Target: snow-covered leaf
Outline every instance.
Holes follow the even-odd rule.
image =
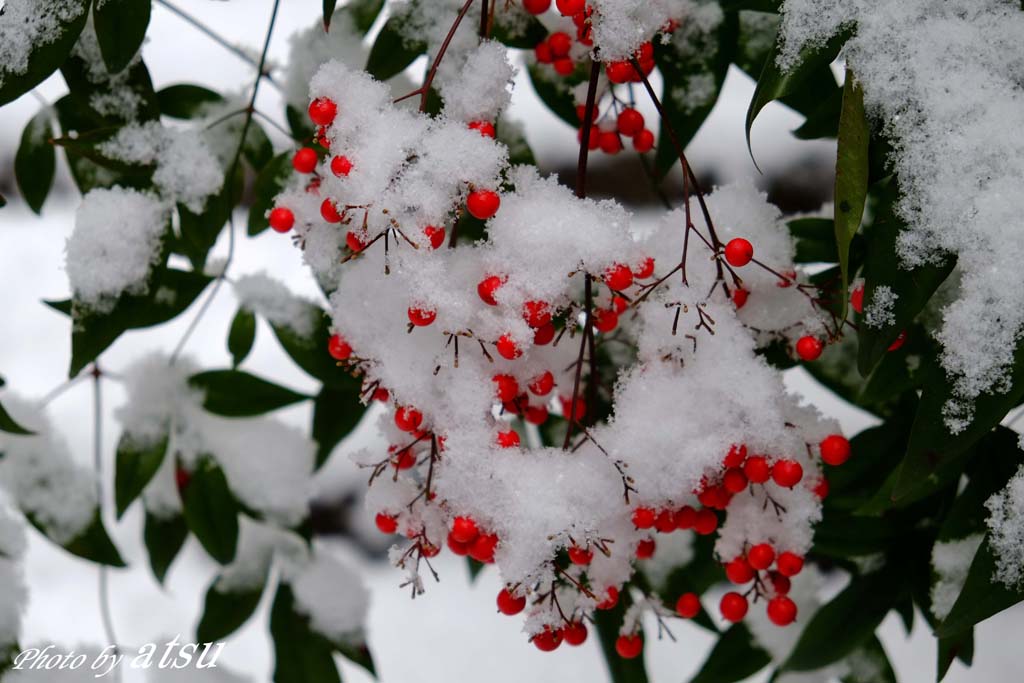
[[[11,41],[11,47],[19,57],[24,57],[23,62],[0,64],[0,105],[13,101],[46,79],[64,62],[86,24],[90,0],[70,0],[51,9],[37,6],[46,3],[28,2],[8,5],[0,18],[0,35],[4,41]]]
[[[296,612],[292,588],[286,583],[280,582],[270,614],[270,631],[274,644],[275,658],[274,683],[307,683],[312,680],[321,683],[341,683],[341,678],[333,659],[333,646],[326,638],[309,628],[309,618]]]
[[[23,427],[15,421],[0,403],[0,431],[18,435],[31,435],[33,432]]]
[[[97,510],[91,523],[79,534],[69,542],[61,544],[64,549],[77,556],[96,563],[116,567],[122,567],[126,566],[117,548],[112,541]],[[36,520],[32,514],[25,514],[32,525],[43,534],[48,536],[44,527]]]
[[[391,17],[383,26],[374,43],[367,59],[365,70],[375,78],[381,81],[385,81],[400,73],[427,49],[426,43],[410,43],[404,36],[400,26],[402,19],[398,17]]]
[[[380,13],[384,5],[383,0],[355,0],[347,3],[343,9],[351,14],[356,29],[365,35],[372,26]]]
[[[991,547],[986,538],[974,558],[964,586],[948,616],[938,627],[936,635],[942,637],[954,635],[1024,600],[1024,590],[1015,590],[996,580],[996,561]]]

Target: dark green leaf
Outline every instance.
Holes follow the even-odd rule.
[[[334,14],[337,0],[323,0],[323,12],[322,10],[323,23],[325,32],[328,32],[330,28],[330,24]]]
[[[852,672],[841,679],[842,683],[866,683],[861,671],[872,671],[873,675],[870,679],[870,683],[897,683],[896,675],[887,654],[877,636],[871,638],[862,646],[855,651],[852,655],[856,663]]]
[[[215,414],[232,417],[260,415],[309,398],[309,397],[240,370],[212,370],[193,375],[190,379],[190,384],[204,392],[203,408]]]
[[[316,305],[308,304],[308,314],[313,322],[313,332],[309,335],[299,335],[290,327],[270,323],[272,328],[280,344],[295,363],[309,375],[325,384],[347,392],[356,391],[359,384],[352,376],[331,357],[327,351],[330,336],[329,321],[325,312]]]
[[[340,388],[324,385],[314,401],[312,424],[312,436],[317,442],[316,469],[324,464],[337,444],[355,428],[364,413],[365,409],[359,400],[360,384],[353,379],[349,388]]]
[[[216,589],[220,579],[219,575],[210,585],[206,593],[201,619],[196,629],[196,640],[201,643],[222,641],[243,625],[254,613],[261,599],[266,576],[258,588],[223,592]]]
[[[824,138],[837,138],[843,101],[844,87],[834,87],[834,80],[830,70],[818,72],[816,84],[820,81],[823,91],[830,93],[815,104],[811,101],[804,102],[805,97],[784,97],[779,101],[799,111],[805,116],[805,122],[791,133],[798,139],[805,140]],[[806,91],[813,86],[809,83],[803,87]]]
[[[485,565],[482,563],[468,556],[466,558],[468,571],[470,576],[470,583],[474,583],[479,574],[483,569]]]
[[[270,617],[270,631],[274,644],[275,658],[274,683],[342,683],[332,655],[332,645],[322,636],[309,628],[308,618],[296,612],[291,588],[283,581],[278,587]]]
[[[224,473],[210,456],[203,456],[192,472],[188,482],[181,493],[185,520],[188,528],[212,557],[221,564],[228,564],[235,558],[239,530],[238,519],[238,505],[230,490]]]
[[[142,183],[135,175],[118,172],[98,164],[72,148],[62,146],[73,180],[83,195],[98,187],[109,187],[116,185],[135,188],[148,183],[148,178],[142,175]],[[70,131],[86,131],[106,125],[101,118],[70,95],[65,95],[54,104],[61,129],[66,133]]]
[[[736,623],[722,634],[698,672],[689,683],[731,683],[748,678],[762,669],[771,662],[771,657],[755,643],[749,630],[743,623]]]
[[[727,11],[747,10],[764,12],[777,13],[781,5],[781,0],[723,0],[720,4],[723,10]]]
[[[16,154],[14,167],[15,175],[20,192],[28,205],[35,213],[39,213],[51,188],[54,176],[56,159],[56,151],[51,141],[54,135],[51,119],[54,113],[49,107],[45,107],[29,121],[25,128]]]
[[[285,110],[285,116],[291,131],[292,137],[296,140],[310,140],[313,136],[315,131],[305,111],[302,111],[288,104]],[[286,153],[290,162],[291,157],[291,153]]]
[[[192,119],[203,115],[211,105],[217,105],[224,102],[224,98],[218,93],[204,87],[192,84],[177,84],[160,89],[156,95],[161,114],[178,119]]]
[[[904,585],[898,564],[889,564],[881,570],[862,576],[854,576],[847,587],[830,602],[822,607],[805,626],[796,645],[782,668],[801,671],[819,669],[839,660],[851,653],[871,638],[876,628],[895,603]]]
[[[353,19],[353,23],[355,27],[361,34],[365,35],[370,29],[383,8],[384,0],[355,0],[345,5],[344,10],[349,12]]]
[[[617,605],[612,610],[600,610],[594,613],[594,622],[606,664],[609,670],[610,678],[613,683],[647,683],[648,679],[642,655],[634,659],[624,659],[618,655],[615,646],[626,609],[631,605],[632,601],[627,591],[622,591]]]
[[[239,309],[232,322],[227,339],[227,346],[232,358],[233,367],[237,367],[248,355],[253,345],[256,328],[256,317],[250,310]]]
[[[58,69],[68,56],[86,24],[90,2],[86,0],[72,0],[67,3],[64,11],[54,14],[55,25],[53,31],[47,31],[47,40],[37,39],[33,41],[27,60],[27,68],[17,74],[9,70],[6,65],[0,65],[0,105],[7,104],[42,82]],[[18,20],[17,12],[9,11],[0,15],[0,25],[5,33],[19,30],[12,25]]]
[[[128,66],[141,47],[149,24],[152,0],[106,0],[95,5],[93,12],[94,26],[100,49],[108,70],[112,75],[121,72]]]
[[[839,320],[845,320],[848,302],[848,284],[850,279],[849,258],[850,245],[860,226],[866,201],[868,184],[868,146],[870,133],[864,107],[863,92],[852,71],[847,67],[839,128],[834,201],[834,214],[835,232],[842,275],[842,312]]]
[[[166,433],[160,438],[151,442],[140,444],[126,432],[120,439],[116,453],[115,478],[115,494],[116,512],[118,519],[122,516],[132,502],[139,496],[158,470],[164,459],[168,445],[169,437]]]
[[[162,583],[171,564],[179,552],[188,535],[188,527],[183,516],[177,514],[171,517],[157,517],[147,510],[145,515],[144,532],[144,542],[147,549],[151,568],[158,582]]]
[[[1009,588],[1000,581],[995,580],[996,564],[994,554],[986,537],[974,558],[961,593],[949,614],[937,629],[936,636],[943,637],[955,635],[984,620],[1024,600],[1024,591]]]
[[[61,66],[61,72],[69,89],[69,95],[80,109],[89,113],[90,117],[102,125],[113,126],[130,122],[158,120],[160,114],[158,102],[150,74],[144,62],[140,59],[134,62],[125,72],[117,74],[97,73],[96,65],[88,62],[81,56],[73,54]],[[82,128],[77,130],[81,134],[91,129]]]
[[[250,124],[243,147],[243,156],[255,172],[259,173],[274,157],[273,145],[262,126],[253,119]],[[238,197],[240,192],[232,196]],[[241,129],[237,135],[241,136]]]
[[[71,541],[61,545],[65,550],[81,558],[100,564],[116,567],[122,567],[126,566],[117,549],[111,540],[105,528],[98,509],[89,526]],[[26,517],[36,529],[49,538],[46,528],[32,514],[26,513]]]
[[[35,433],[23,427],[16,422],[0,403],[0,431],[17,435],[31,435]]]
[[[426,51],[427,47],[425,42],[409,42],[401,35],[401,28],[402,18],[393,16],[387,20],[377,37],[370,51],[365,70],[378,80],[385,81],[405,70],[414,60]]]
[[[938,639],[937,666],[936,683],[940,683],[946,674],[955,659],[960,659],[968,668],[973,661],[974,647],[974,627],[964,630],[952,636]]]
[[[354,645],[346,643],[333,643],[335,650],[347,659],[363,668],[373,676],[376,677],[376,667],[371,652],[365,643],[358,645]]]
[[[270,227],[266,214],[273,208],[275,198],[284,188],[293,171],[291,164],[292,152],[285,152],[274,157],[266,163],[258,175],[253,188],[253,203],[248,214],[248,234],[254,237]]]
[[[580,122],[577,116],[575,102],[572,92],[572,85],[564,79],[557,79],[548,72],[544,71],[546,65],[532,64],[528,67],[529,79],[537,95],[552,112],[575,129],[579,128]]]

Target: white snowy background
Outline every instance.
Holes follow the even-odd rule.
[[[607,676],[593,633],[585,646],[540,654],[519,631],[521,621],[496,614],[493,599],[500,587],[496,573],[486,569],[472,586],[463,561],[444,553],[437,564],[442,579],[414,601],[398,586],[402,575],[343,542],[324,542],[362,572],[371,594],[368,636],[382,682],[393,683],[605,680]],[[65,381],[70,354],[68,319],[43,306],[40,300],[65,298],[70,290],[63,267],[64,243],[72,228],[77,199],[72,193],[51,196],[40,219],[7,191],[10,204],[0,211],[0,283],[3,315],[0,330],[0,374],[23,396],[40,397]],[[129,647],[179,634],[189,641],[200,614],[204,592],[217,567],[191,539],[161,588],[150,574],[141,540],[142,515],[137,505],[119,523],[107,522],[130,568],[110,573],[112,615],[119,641]],[[31,532],[25,567],[31,595],[23,628],[22,644],[55,643],[69,649],[103,644],[97,592],[97,570]],[[189,81],[227,92],[238,91],[252,81],[252,67],[194,29],[156,3],[144,56],[157,87]],[[687,152],[695,168],[711,170],[719,182],[757,173],[746,153],[742,124],[754,83],[733,69],[718,104]],[[797,141],[787,132],[800,124],[800,117],[775,104],[761,114],[754,131],[754,151],[765,174],[802,163],[811,173],[828,167],[834,148],[830,143]],[[955,683],[1018,680],[1020,668],[1012,634],[1024,632],[1024,611],[1018,607],[998,615],[976,628],[975,665],[969,670],[956,662],[945,680]],[[510,116],[526,123],[527,136],[542,169],[571,166],[576,153],[576,135],[543,108],[522,76],[517,79]],[[246,50],[257,51],[270,14],[271,0],[182,0],[179,5]],[[289,241],[269,230],[258,238],[240,240],[232,270],[234,274],[267,270],[297,293],[317,297],[317,290]],[[683,681],[698,669],[713,641],[707,632],[676,619],[671,625],[678,642],[649,640],[644,654],[653,681]],[[935,643],[921,617],[908,637],[894,614],[881,627],[882,640],[902,682],[925,683],[935,678]],[[255,617],[229,640],[220,663],[251,681],[268,681],[273,649],[266,628],[267,599]],[[80,462],[91,466],[93,429],[91,382],[78,384],[50,405],[50,412]],[[236,305],[229,291],[223,291],[191,340],[187,351],[206,367],[226,367],[230,361],[224,341]],[[104,370],[116,377],[118,370],[149,349],[171,349],[195,313],[195,306],[175,321],[157,328],[125,334],[101,359]],[[246,368],[296,389],[312,389],[314,384],[289,361],[262,322]],[[283,4],[269,52],[273,64],[284,65],[291,34],[316,22],[323,4],[317,0],[289,0]],[[316,483],[326,499],[359,485],[364,476],[346,457],[346,450],[376,437],[365,425],[333,455]],[[869,425],[871,418],[819,389],[807,375],[796,369],[787,376],[790,386],[840,421],[850,435]],[[22,128],[39,106],[27,96],[0,109],[0,162],[10,168]],[[104,459],[108,473],[118,432],[112,413],[124,397],[117,379],[103,382]],[[281,109],[278,93],[265,87],[256,106],[278,116]],[[310,420],[308,405],[280,412],[283,418],[305,428]],[[37,88],[51,102],[64,91],[58,76]],[[362,671],[340,659],[346,681],[368,680]],[[268,128],[279,149],[287,142]],[[419,62],[410,71],[418,79],[423,69]],[[129,672],[125,680],[144,680],[139,673]],[[70,186],[64,168],[57,182]],[[213,252],[225,254],[225,238]],[[369,514],[359,522],[369,529]]]

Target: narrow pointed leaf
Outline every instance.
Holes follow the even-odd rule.
[[[180,551],[188,535],[188,527],[183,516],[178,514],[168,517],[157,517],[147,510],[145,517],[143,537],[149,558],[150,566],[158,582],[162,584],[171,564]]]
[[[167,435],[148,443],[141,444],[126,433],[120,439],[116,453],[115,476],[115,492],[116,514],[119,519],[129,506],[142,492],[158,470],[164,459],[167,450],[169,439]]]
[[[47,106],[31,119],[24,130],[19,147],[16,154],[14,167],[16,180],[20,191],[27,204],[35,213],[39,214],[52,186],[55,171],[56,151],[51,141],[54,136],[53,127],[51,122],[53,113]]]
[[[218,590],[219,576],[211,584],[206,593],[202,615],[196,630],[197,643],[215,642],[224,640],[248,621],[254,613],[261,599],[263,591],[262,582],[257,588],[224,592]]]
[[[228,334],[227,345],[229,351],[232,356],[232,363],[235,368],[247,357],[254,343],[256,328],[256,318],[252,312],[244,309],[239,309],[233,320]]]
[[[96,3],[93,12],[94,25],[101,53],[108,70],[112,74],[119,73],[127,67],[142,46],[150,19],[152,0],[104,0]]]
[[[17,435],[31,435],[35,433],[23,427],[15,421],[0,403],[0,431]]]
[[[235,417],[259,415],[310,398],[310,397],[286,388],[240,370],[214,370],[200,373],[191,377],[190,382],[193,386],[205,392],[203,407],[210,412],[229,417]]]
[[[771,657],[755,643],[749,629],[742,623],[736,623],[722,634],[694,678],[689,683],[732,683],[746,679],[766,667],[771,661]]]
[[[846,73],[839,127],[834,202],[834,225],[842,276],[842,310],[839,320],[845,320],[848,303],[848,284],[850,279],[849,258],[850,245],[860,226],[866,201],[868,184],[868,150],[870,135],[864,107],[863,92],[852,71],[848,68]]]
[[[185,520],[189,529],[213,558],[222,564],[230,563],[235,557],[239,532],[238,519],[238,506],[230,490],[224,473],[211,457],[205,456],[198,463],[182,493],[182,500]]]

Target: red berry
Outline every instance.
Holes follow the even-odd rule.
[[[786,459],[776,461],[772,466],[771,473],[773,481],[778,485],[782,487],[791,488],[797,484],[802,478],[803,472],[801,465],[794,461]]]
[[[268,220],[269,224],[276,232],[283,233],[288,232],[294,225],[295,220],[293,212],[290,209],[282,207],[277,207],[270,212]]]
[[[318,128],[314,141],[319,145],[326,150],[330,150],[330,141],[327,136],[327,129],[324,125]]]
[[[494,138],[496,137],[496,131],[494,125],[488,121],[473,121],[468,124],[468,129],[475,130],[485,137]]]
[[[747,456],[747,450],[746,446],[741,444],[740,446],[732,445],[729,451],[723,461],[723,467],[728,468],[736,468],[741,467]]]
[[[796,619],[797,611],[797,606],[790,598],[784,595],[780,595],[769,600],[767,607],[767,614],[770,620],[776,625],[781,627],[789,625]]]
[[[629,82],[635,77],[635,70],[632,64],[628,61],[623,60],[608,63],[606,66],[606,72],[609,81],[614,84],[620,84]]]
[[[551,342],[555,335],[556,331],[553,323],[549,323],[536,329],[534,333],[533,343],[536,345],[541,346],[545,345]]]
[[[296,151],[293,157],[292,162],[293,167],[298,173],[308,174],[314,171],[318,162],[318,157],[316,151],[308,147],[303,147]]]
[[[655,140],[653,132],[648,129],[644,129],[633,136],[633,145],[635,150],[639,153],[645,153],[650,151],[653,149]]]
[[[514,596],[507,588],[503,588],[497,595],[497,606],[499,611],[506,615],[512,616],[522,612],[526,604],[526,597]]]
[[[448,547],[452,553],[460,557],[468,555],[469,549],[468,545],[456,540],[449,534],[446,541]]]
[[[555,0],[556,7],[563,16],[573,16],[584,11],[585,7],[585,0]]]
[[[711,509],[703,508],[697,512],[694,527],[694,529],[698,535],[709,535],[714,532],[718,524],[718,517]]]
[[[720,608],[722,616],[728,621],[735,623],[741,621],[746,614],[748,609],[748,603],[746,598],[737,592],[728,592],[722,598],[720,602]]]
[[[484,220],[491,218],[498,210],[500,206],[500,198],[498,194],[489,190],[475,190],[468,195],[466,205],[469,213],[477,219]]]
[[[183,491],[189,484],[191,479],[191,475],[189,471],[181,467],[177,467],[175,470],[175,480],[176,486],[179,491]]]
[[[769,572],[769,580],[771,581],[772,587],[776,595],[784,595],[788,594],[791,588],[791,582],[789,578],[776,571]]]
[[[812,491],[819,499],[824,500],[827,496],[829,492],[829,485],[827,479],[822,476],[813,484]]]
[[[771,545],[767,543],[760,543],[751,547],[747,554],[747,560],[751,567],[756,570],[767,570],[775,559],[775,552]]]
[[[352,162],[345,156],[335,156],[330,163],[331,169],[335,176],[340,177],[348,176],[353,167]]]
[[[323,201],[320,209],[321,215],[326,222],[331,223],[340,223],[342,219],[341,214],[338,212],[333,200],[329,198]]]
[[[677,613],[680,617],[689,619],[697,616],[701,610],[701,604],[698,595],[692,592],[688,592],[681,595],[677,601],[675,609]]]
[[[697,511],[692,507],[687,505],[676,511],[675,515],[676,527],[680,530],[690,530],[695,526],[697,518]]]
[[[333,100],[325,97],[314,99],[309,106],[308,111],[309,116],[313,123],[319,126],[329,126],[334,120],[337,113],[337,106]]]
[[[630,287],[633,282],[633,275],[629,267],[623,264],[615,264],[605,271],[603,278],[604,282],[614,291],[621,291]]]
[[[496,351],[504,358],[511,360],[517,359],[522,355],[522,351],[510,335],[504,334],[496,343]]]
[[[562,641],[562,631],[559,629],[552,629],[548,626],[545,626],[544,630],[533,637],[533,643],[538,649],[545,652],[549,652],[558,648]]]
[[[811,336],[803,336],[796,342],[796,353],[805,361],[813,361],[819,358],[823,352],[824,346],[822,342],[816,338]]]
[[[638,507],[633,511],[632,518],[634,526],[638,529],[649,529],[654,527],[657,515],[653,509],[646,507]]]
[[[743,467],[744,473],[749,481],[756,484],[765,483],[771,477],[771,469],[765,457],[760,455],[755,455],[748,458]]]
[[[863,312],[864,286],[860,285],[851,292],[850,299],[850,304],[854,311],[859,314]]]
[[[725,572],[728,579],[734,584],[741,585],[753,580],[755,573],[746,558],[739,556],[725,564]]]
[[[623,146],[618,133],[610,131],[600,132],[599,139],[599,146],[602,151],[607,154],[612,155],[616,154],[622,150]]]
[[[754,252],[752,244],[748,240],[741,238],[734,238],[727,243],[724,250],[725,260],[734,267],[741,267],[746,265],[752,261]]]
[[[585,624],[580,621],[574,621],[562,628],[563,634],[563,638],[566,643],[572,646],[578,646],[582,644],[586,641],[588,634],[588,630]]]
[[[629,303],[624,297],[616,295],[612,297],[612,307],[615,313],[620,315],[628,309]]]
[[[553,56],[557,59],[567,57],[572,45],[572,40],[570,36],[564,32],[559,31],[551,34],[548,38],[548,42]]]
[[[741,309],[747,302],[749,295],[749,291],[736,287],[732,293],[732,300],[736,309]]]
[[[389,393],[387,389],[383,388],[378,388],[374,391],[372,399],[377,401],[384,402],[389,401]]]
[[[548,394],[554,386],[554,378],[550,370],[545,372],[534,378],[528,386],[530,392],[538,396],[544,396]]]
[[[574,545],[567,548],[568,557],[573,564],[585,566],[590,564],[593,558],[593,551],[588,548],[581,548]]]
[[[549,414],[547,408],[543,406],[528,406],[525,411],[524,418],[526,422],[537,425],[542,425],[547,421]]]
[[[603,333],[607,333],[612,331],[617,327],[619,315],[614,311],[606,309],[595,309],[592,315],[592,324],[597,330]]]
[[[501,287],[504,282],[504,278],[494,275],[485,277],[478,285],[477,290],[480,297],[485,303],[492,306],[496,306],[497,302],[494,296],[497,290]]]
[[[565,57],[560,58],[555,58],[553,61],[553,67],[556,73],[563,76],[570,76],[575,70],[575,64],[572,59]]]
[[[355,232],[349,231],[346,235],[346,244],[351,251],[356,252],[362,251],[366,246]]]
[[[625,659],[633,659],[637,657],[642,653],[643,647],[643,639],[641,634],[633,634],[631,635],[621,635],[617,638],[615,646],[619,656]]]
[[[535,57],[540,64],[551,64],[554,58],[549,45],[546,40],[537,44],[534,49]]]
[[[340,336],[336,334],[330,337],[328,345],[328,351],[331,356],[337,360],[342,361],[348,359],[352,353],[352,347]]]
[[[551,309],[547,303],[542,301],[526,301],[523,306],[523,316],[528,325],[532,328],[538,328],[542,327],[550,322],[552,317]]]
[[[427,326],[434,322],[436,318],[436,311],[432,309],[426,309],[418,307],[410,307],[407,312],[410,322],[415,326]]]
[[[659,512],[655,520],[655,528],[658,532],[665,533],[670,533],[674,531],[678,528],[676,522],[675,513],[671,510],[667,508]]]
[[[475,539],[480,532],[476,523],[471,517],[463,516],[456,516],[453,521],[450,533],[451,537],[462,543],[468,543]]]
[[[418,545],[420,553],[423,557],[431,558],[437,556],[440,552],[440,548],[426,541],[421,541]]]
[[[588,135],[588,150],[596,150],[600,145],[600,131],[595,126],[591,126]],[[577,136],[577,141],[581,143],[583,134],[583,129],[582,127],[578,129]]]
[[[648,538],[640,541],[637,546],[635,553],[636,559],[649,559],[653,557],[656,549],[656,543],[654,539]]]
[[[821,441],[820,446],[821,458],[825,463],[833,466],[837,466],[841,465],[847,461],[850,455],[850,444],[848,440],[841,435],[835,434],[827,437]]]
[[[446,234],[445,228],[436,226],[428,225],[422,231],[429,241],[431,249],[438,249],[443,245]]]
[[[745,490],[748,485],[748,480],[742,469],[738,467],[734,467],[727,470],[723,476],[723,480],[722,484],[726,491],[733,494],[739,493]]]
[[[777,560],[777,569],[780,574],[786,577],[791,577],[799,574],[803,567],[804,561],[802,557],[790,551],[784,551],[779,556]]]
[[[398,524],[395,518],[385,513],[381,512],[376,515],[375,522],[378,529],[385,534],[394,534],[397,530]]]
[[[897,337],[890,345],[887,349],[888,352],[893,352],[897,350],[903,346],[907,338],[907,334],[905,330],[902,330]]]
[[[499,432],[496,438],[497,445],[502,448],[518,448],[521,442],[518,433],[513,430],[506,430],[508,431]]]
[[[407,432],[413,432],[419,428],[423,420],[423,416],[418,410],[408,407],[401,407],[396,410],[394,421],[397,427],[401,430]]]
[[[394,467],[398,470],[404,470],[412,468],[416,463],[416,456],[408,446],[393,456],[391,460]]]
[[[617,116],[617,128],[619,133],[628,137],[632,137],[644,129],[645,120],[642,114],[634,108],[626,108]]]
[[[494,534],[480,534],[476,538],[470,545],[469,550],[469,556],[483,563],[492,563],[494,560],[494,554],[498,541],[498,537]]]
[[[496,384],[496,395],[500,401],[505,402],[514,400],[519,394],[519,386],[517,380],[512,375],[506,374],[499,374],[492,377],[492,381]]]
[[[585,120],[586,110],[586,104],[580,104],[575,107],[577,118],[581,121]],[[598,108],[596,105],[591,111],[591,122],[597,121],[599,115]]]
[[[646,257],[637,268],[633,270],[634,279],[646,279],[650,277],[654,274],[655,264],[654,258],[650,257]]]
[[[609,610],[614,608],[618,604],[619,598],[619,591],[614,585],[607,588],[605,599],[596,606],[596,609],[603,610]]]
[[[577,396],[574,404],[573,398],[571,396],[567,397],[560,397],[562,412],[563,417],[567,419],[572,419],[576,422],[582,420],[586,413],[586,403],[581,396]]]
[[[551,0],[523,0],[524,9],[531,14],[538,15],[545,12],[550,8]]]

